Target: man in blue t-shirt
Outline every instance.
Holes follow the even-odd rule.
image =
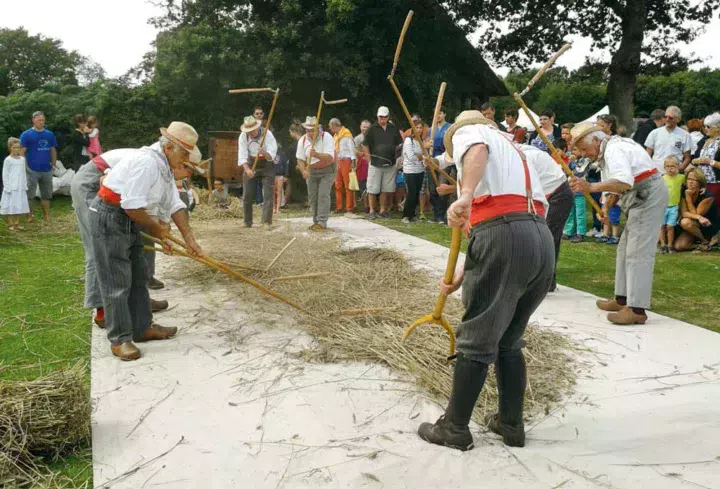
[[[55,166],[57,154],[56,149],[57,145],[55,135],[45,128],[45,117],[43,113],[38,111],[33,114],[32,119],[33,127],[23,132],[20,139],[25,155],[27,166],[28,199],[32,202],[36,195],[37,186],[40,186],[41,204],[45,221],[50,220],[50,202],[53,190],[52,181],[52,171]],[[31,212],[28,220],[33,220]]]
[[[449,196],[439,194],[435,181],[430,175],[430,170],[426,169],[427,186],[431,203],[433,208],[433,217],[431,222],[445,224],[447,221],[446,215],[449,204]],[[442,107],[438,114],[437,127],[434,136],[434,141],[426,141],[426,149],[431,150],[431,154],[434,158],[445,153],[444,139],[445,133],[451,125],[446,119],[445,107]],[[438,183],[440,185],[449,183],[437,172]]]

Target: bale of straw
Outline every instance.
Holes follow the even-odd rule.
[[[85,376],[86,366],[80,363],[70,368],[62,369],[31,381],[0,380],[0,487],[24,487],[29,484],[34,487],[43,473],[37,466],[38,461],[54,461],[61,455],[72,451],[88,443],[90,438],[90,425],[91,405],[89,389]]]

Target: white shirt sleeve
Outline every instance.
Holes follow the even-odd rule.
[[[655,130],[651,131],[647,138],[645,142],[645,147],[650,149],[654,149],[657,137],[657,132],[658,131]]]
[[[121,194],[121,208],[128,210],[144,209],[148,207],[148,199],[153,183],[160,177],[156,162],[150,157],[138,156],[136,160],[142,159],[147,161],[142,164],[135,164],[130,167],[127,181]]]
[[[274,160],[277,154],[278,149],[277,142],[272,132],[268,130],[265,142],[265,151],[272,157],[270,158]]]
[[[164,222],[169,222],[173,214],[179,210],[187,208],[180,198],[178,189],[174,181],[169,184],[172,190],[168,189],[164,192],[163,199],[158,211],[158,219]]]
[[[453,153],[452,157],[457,167],[460,171],[462,170],[464,154],[475,144],[487,144],[486,138],[478,127],[474,125],[468,125],[458,129],[453,136]]]
[[[248,156],[249,158],[248,149],[248,139],[245,133],[242,133],[238,138],[238,165],[241,166],[244,164],[248,163]]]
[[[4,161],[2,173],[2,180],[6,188],[11,191],[16,189],[11,185],[10,178],[10,172],[11,158],[9,155]]]
[[[632,163],[627,154],[618,146],[609,144],[606,149],[604,155],[605,167],[602,172],[604,181],[612,180],[627,184],[631,187],[635,184],[632,172]]]
[[[320,150],[318,152],[321,154],[328,154],[334,157],[334,140],[326,130],[323,134],[322,143]]]
[[[685,140],[683,146],[683,150],[682,148],[683,153],[691,151],[692,153],[694,144],[691,137],[689,133],[686,133]]]
[[[297,145],[296,154],[296,159],[299,160],[305,161],[307,164],[307,154],[305,150],[305,147],[304,142],[306,138],[306,136],[302,136],[298,141]]]

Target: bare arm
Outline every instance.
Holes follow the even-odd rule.
[[[689,151],[688,151],[683,154],[683,161],[680,167],[680,171],[684,171],[686,167],[687,168],[691,161],[691,156]]]
[[[55,147],[52,147],[51,150],[51,163],[52,167],[55,167],[57,158],[57,152]]]
[[[447,213],[448,223],[452,228],[462,228],[469,224],[470,212],[475,189],[484,175],[488,160],[488,150],[485,144],[479,143],[472,146],[465,154],[463,158],[463,173],[461,193],[459,198],[450,207]]]
[[[652,158],[654,153],[654,150],[651,148],[646,147],[646,150],[650,157]]]
[[[620,194],[626,191],[631,189],[631,185],[614,180],[609,180],[604,182],[590,183],[589,186],[589,192],[594,193],[603,192],[607,192],[613,194]]]
[[[705,217],[705,215],[708,211],[714,200],[714,199],[710,197],[701,201],[694,213],[691,209],[684,209],[682,213],[682,217],[691,219],[700,221],[699,220]],[[682,203],[685,204],[685,202]]]

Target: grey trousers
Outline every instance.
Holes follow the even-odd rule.
[[[615,295],[627,297],[627,306],[646,309],[650,307],[656,248],[659,230],[662,224],[669,198],[667,188],[659,174],[655,174],[639,183],[622,195],[619,201],[622,210],[627,216],[626,224],[619,241],[616,258]]]
[[[248,178],[247,174],[243,174],[243,209],[244,221],[246,225],[252,225],[253,221],[253,211],[252,207],[255,202],[257,187],[257,180],[260,179],[262,184],[263,203],[262,218],[262,222],[272,224],[274,195],[274,175],[256,175],[253,179]]]
[[[100,186],[99,180],[102,174],[93,163],[89,162],[82,166],[74,176],[71,183],[71,192],[72,202],[78,225],[78,229],[85,254],[85,289],[84,308],[98,308],[103,306],[102,298],[96,274],[96,267],[93,253],[90,224],[90,216],[89,205],[96,196]]]
[[[457,330],[457,351],[475,361],[489,364],[495,361],[499,351],[504,353],[521,349],[525,344],[522,338],[531,315],[545,298],[552,280],[555,261],[552,235],[543,218],[525,213],[519,213],[502,216],[483,222],[473,227],[466,257],[462,296],[466,311]]]
[[[139,231],[136,226],[121,208],[109,205],[96,196],[90,207],[93,253],[105,311],[105,323],[108,339],[113,345],[142,338],[150,325],[152,316],[147,285],[149,278],[142,248],[143,244]]]
[[[318,175],[310,174],[307,179],[308,197],[309,206],[313,216],[313,223],[317,223],[326,227],[331,208],[331,194],[335,176],[335,172]]]
[[[568,183],[565,182],[553,192],[548,199],[549,207],[546,220],[554,241],[555,257],[556,268],[560,250],[563,230],[571,210],[574,204],[574,195]],[[554,269],[551,289],[554,289],[556,284],[555,270]]]

